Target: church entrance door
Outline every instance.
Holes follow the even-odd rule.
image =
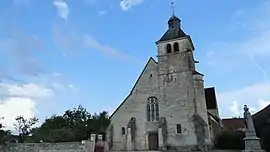
[[[149,150],[158,150],[158,133],[150,133],[148,136]]]

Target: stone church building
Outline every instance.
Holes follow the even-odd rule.
[[[164,35],[156,42],[157,48],[157,55],[158,61],[155,61],[151,56],[146,65],[131,91],[126,98],[110,117],[111,122],[106,133],[106,139],[108,142],[111,150],[121,150],[128,151],[139,150],[143,151],[148,150],[158,150],[162,151],[169,150],[203,150],[204,148],[213,146],[215,135],[219,132],[220,124],[219,113],[214,88],[204,88],[203,74],[197,72],[195,64],[199,62],[194,60],[194,47],[191,37],[184,32],[181,28],[181,20],[174,15],[168,20],[168,28]]]

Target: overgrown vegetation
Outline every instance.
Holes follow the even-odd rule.
[[[103,111],[98,114],[91,115],[86,109],[79,105],[77,108],[66,110],[63,115],[54,115],[49,118],[45,120],[41,126],[36,128],[32,128],[39,120],[35,117],[28,120],[22,116],[18,116],[16,119],[15,129],[19,132],[19,136],[10,135],[10,131],[6,131],[0,130],[0,140],[3,144],[6,141],[18,140],[20,142],[41,142],[39,141],[48,142],[66,142],[79,141],[84,140],[90,138],[90,133],[97,133],[104,134],[106,129],[110,122],[108,117],[109,117],[107,112]]]
[[[226,149],[239,150],[243,150],[244,148],[244,142],[243,140],[245,136],[245,133],[242,131],[238,131],[226,130],[228,131],[223,131],[217,138],[215,147],[219,149]]]
[[[15,129],[18,131],[19,135],[19,141],[21,142],[25,141],[25,139],[30,133],[32,126],[36,124],[38,122],[38,118],[34,117],[29,119],[29,120],[24,118],[24,117],[20,115],[15,118],[16,122],[14,125]]]

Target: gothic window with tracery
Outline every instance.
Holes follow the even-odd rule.
[[[147,121],[158,121],[159,119],[159,106],[158,101],[156,97],[150,97],[149,99],[148,97],[147,108]]]

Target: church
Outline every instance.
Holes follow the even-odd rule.
[[[148,61],[137,81],[127,97],[114,112],[110,117],[111,122],[106,131],[106,140],[109,144],[110,150],[114,151],[139,151],[156,150],[160,151],[175,150],[179,151],[186,150],[204,150],[213,147],[215,137],[221,129],[218,107],[214,87],[206,88],[204,86],[203,74],[197,71],[195,64],[199,63],[194,58],[194,46],[191,37],[184,32],[181,27],[181,21],[177,16],[173,15],[168,19],[168,28],[164,35],[156,42],[157,48],[157,61],[151,57]]]

